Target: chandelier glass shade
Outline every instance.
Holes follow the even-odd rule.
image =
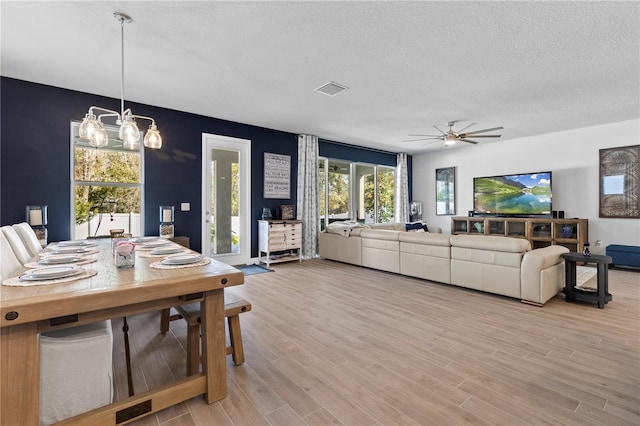
[[[120,126],[119,131],[119,139],[123,141],[123,146],[128,149],[135,150],[140,149],[140,132],[135,119],[147,120],[152,122],[143,139],[144,146],[155,149],[161,148],[162,144],[162,139],[153,118],[139,115],[134,115],[130,109],[124,109],[124,24],[132,21],[128,15],[115,11],[114,16],[121,24],[121,111],[119,112],[101,107],[97,106],[91,106],[84,118],[79,128],[79,137],[88,140],[89,145],[99,148],[104,147],[108,145],[108,136],[102,120],[107,117],[115,117],[115,123]],[[93,112],[98,112],[98,116]]]

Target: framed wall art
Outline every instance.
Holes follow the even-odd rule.
[[[456,215],[456,210],[455,175],[456,170],[455,166],[446,168],[436,169],[436,215]]]
[[[599,217],[604,218],[640,218],[640,182],[639,171],[640,145],[622,147],[599,149],[599,172],[600,178]]]
[[[263,197],[266,199],[290,199],[290,181],[291,159],[289,155],[274,154],[264,152],[264,192]]]

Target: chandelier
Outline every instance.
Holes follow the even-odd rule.
[[[79,128],[79,137],[88,140],[89,144],[97,148],[103,147],[108,145],[108,135],[103,123],[102,119],[106,117],[116,117],[115,123],[120,126],[119,133],[119,137],[123,142],[123,146],[128,149],[135,150],[139,149],[140,145],[140,132],[136,123],[136,119],[149,120],[151,123],[144,137],[144,146],[155,149],[161,148],[162,144],[162,140],[154,119],[150,117],[133,114],[130,108],[125,110],[124,105],[124,24],[132,21],[131,17],[123,13],[116,12],[112,15],[121,23],[121,111],[119,112],[97,106],[91,106],[84,118]]]

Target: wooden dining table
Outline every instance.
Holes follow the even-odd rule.
[[[243,284],[245,275],[239,270],[215,260],[206,265],[171,269],[154,269],[150,263],[161,261],[162,257],[146,257],[143,251],[136,251],[135,267],[120,269],[114,265],[112,240],[98,240],[97,261],[81,267],[97,271],[96,276],[64,283],[18,287],[2,285],[0,289],[0,368],[0,425],[39,425],[39,333],[191,303],[199,300],[201,304],[202,372],[161,387],[120,400],[64,421],[65,424],[119,424],[142,417],[202,394],[209,404],[227,396],[226,352],[224,316],[224,288]]]

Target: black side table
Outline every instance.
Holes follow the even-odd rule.
[[[580,301],[593,302],[597,302],[598,308],[604,309],[606,303],[612,300],[612,296],[608,291],[608,269],[607,265],[611,263],[613,259],[609,256],[599,255],[584,256],[583,254],[570,252],[562,255],[565,260],[565,290],[564,290],[566,302]],[[597,263],[597,291],[590,291],[576,288],[576,262],[593,263]]]

